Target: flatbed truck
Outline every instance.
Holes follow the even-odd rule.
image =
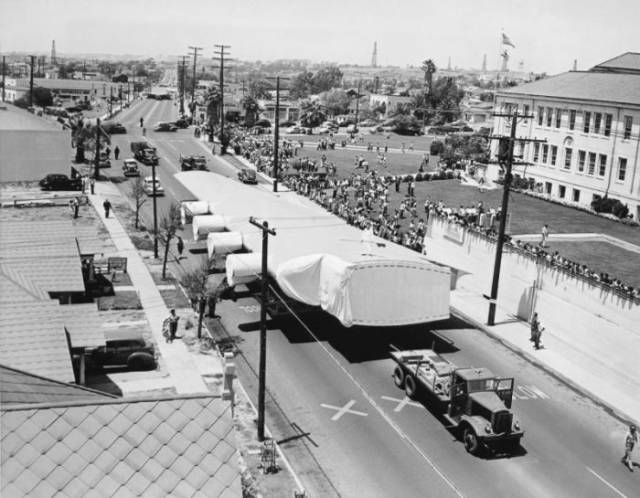
[[[524,433],[519,422],[511,410],[514,385],[514,379],[497,377],[488,368],[458,367],[431,349],[406,350],[401,351],[394,347],[390,354],[396,365],[393,374],[395,384],[404,390],[408,398],[415,399],[421,389],[435,399],[444,412],[443,417],[457,432],[469,453],[478,454],[484,449],[514,451],[518,449]]]

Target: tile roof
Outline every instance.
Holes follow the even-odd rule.
[[[595,67],[591,69],[595,71],[602,70],[612,70],[625,71],[640,72],[640,53],[634,52],[627,52],[620,55],[594,66]]]
[[[16,303],[8,307],[4,307],[0,316],[0,363],[11,367],[16,368],[64,382],[74,382],[75,378],[63,322],[58,309],[60,305],[56,300]]]
[[[500,91],[498,95],[504,97],[512,95],[538,96],[574,100],[583,100],[632,105],[640,105],[640,75],[632,74],[601,72],[577,72],[572,71]]]
[[[5,365],[0,365],[0,405],[68,402],[96,398],[115,398],[115,396],[80,386],[64,383],[9,367]]]
[[[3,221],[0,225],[0,239],[2,243],[0,247],[0,258],[13,257],[34,257],[77,256],[78,252],[72,222],[68,220],[42,222],[34,221]]]
[[[191,496],[240,497],[242,493],[229,403],[211,395],[173,398],[105,401],[3,408],[0,412],[1,444],[1,492],[3,496],[161,496]]]
[[[88,348],[104,346],[106,341],[104,332],[102,328],[102,320],[99,315],[96,303],[85,303],[79,304],[60,305],[57,310],[61,317],[65,328],[69,334],[72,348]]]

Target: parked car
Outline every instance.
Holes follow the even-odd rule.
[[[290,134],[305,134],[305,130],[301,127],[296,125],[292,126],[285,129],[285,133]]]
[[[152,176],[146,176],[143,182],[143,189],[145,193],[149,196],[154,196],[154,185]],[[157,178],[155,181],[155,196],[164,196],[164,189],[160,183],[160,182]]]
[[[186,118],[182,117],[170,124],[173,124],[179,128],[183,129],[188,127],[190,124],[190,120]]]
[[[120,123],[116,122],[106,122],[101,125],[104,130],[110,135],[117,134],[126,134],[127,132],[126,128]]]
[[[356,133],[358,132],[358,128],[355,124],[351,124],[346,127],[346,133]]]
[[[124,176],[127,177],[140,176],[139,166],[137,160],[129,158],[124,160],[122,168]]]
[[[184,171],[197,170],[208,171],[207,164],[207,158],[203,155],[194,155],[182,156],[181,154],[180,158],[181,170]]]
[[[158,122],[154,128],[154,131],[159,132],[173,132],[177,131],[178,127],[175,124],[166,122]]]
[[[107,336],[106,344],[95,349],[87,356],[87,366],[89,370],[100,370],[106,367],[125,367],[131,370],[154,370],[157,366],[156,351],[153,345],[145,341],[144,338],[136,334],[130,335],[129,333],[123,334],[119,333],[117,338]]]
[[[81,178],[76,178],[72,179],[63,174],[49,174],[39,181],[39,186],[44,190],[82,190],[82,182]]]
[[[377,122],[375,120],[371,119],[366,119],[359,124],[362,126],[369,127],[376,126]]]
[[[255,170],[247,168],[242,168],[238,173],[238,178],[241,182],[251,184],[257,184],[257,176]]]

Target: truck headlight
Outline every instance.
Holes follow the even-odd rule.
[[[485,427],[485,432],[487,433],[491,433],[492,431],[492,429],[491,424],[487,424]]]
[[[520,430],[520,426],[519,421],[515,421],[514,424],[514,428],[517,432],[518,431]]]

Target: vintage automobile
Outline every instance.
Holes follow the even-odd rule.
[[[140,176],[139,166],[137,161],[134,159],[128,158],[130,159],[125,159],[122,166],[123,174],[125,177],[129,177]]]
[[[144,180],[143,185],[143,189],[145,193],[149,196],[154,196],[154,185],[152,176],[147,176]],[[155,181],[155,196],[164,196],[164,189],[160,183],[160,182],[157,178]]]
[[[82,190],[82,182],[81,178],[74,178],[72,179],[63,174],[49,174],[39,181],[39,186],[44,190]]]
[[[116,122],[106,122],[101,125],[105,132],[111,135],[116,134],[126,134],[127,132],[126,128],[120,123]]]
[[[242,168],[238,173],[238,178],[241,182],[249,184],[256,184],[258,183],[256,174],[255,170],[247,168]]]
[[[123,367],[130,370],[152,370],[156,368],[157,364],[157,355],[154,346],[146,341],[141,335],[125,333],[124,335],[120,333],[112,337],[108,336],[104,346],[101,346],[93,350],[88,356],[86,362],[88,370],[101,370],[106,367]]]
[[[208,171],[207,164],[207,158],[203,155],[192,155],[184,156],[180,155],[180,162],[182,171],[186,171],[197,170]]]
[[[158,122],[154,128],[154,131],[159,132],[173,132],[177,131],[178,127],[173,123],[163,122]]]

